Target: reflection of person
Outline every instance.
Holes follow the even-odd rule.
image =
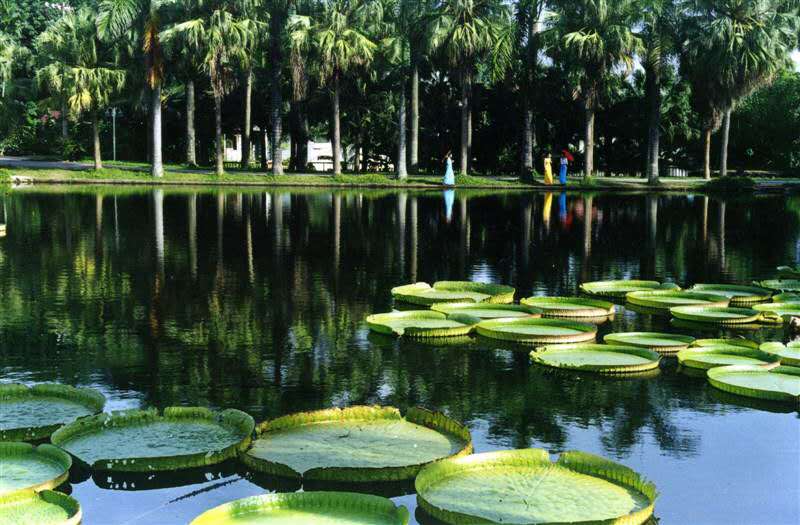
[[[572,155],[570,154],[568,150],[564,149],[561,156],[560,160],[560,164],[559,181],[561,185],[567,185],[568,165],[573,159]]]
[[[547,153],[544,159],[544,180],[545,184],[549,185],[553,185],[552,166],[552,157],[550,153]]]
[[[450,186],[455,186],[455,181],[453,169],[453,163],[452,156],[449,150],[445,157],[446,169],[445,175],[443,181],[443,185]]]
[[[445,207],[446,221],[448,224],[452,222],[453,210],[455,191],[450,189],[444,191],[444,201]]]
[[[549,231],[551,211],[552,204],[553,198],[553,194],[549,192],[545,194],[544,200],[543,211],[543,222],[547,231]]]
[[[567,221],[567,196],[565,191],[562,191],[559,196],[559,218],[562,224],[566,225]]]

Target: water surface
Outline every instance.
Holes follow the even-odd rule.
[[[31,383],[53,381],[97,388],[109,398],[107,409],[192,405],[243,409],[259,421],[297,411],[355,404],[420,405],[444,411],[470,426],[477,452],[528,446],[544,448],[555,454],[572,448],[599,454],[628,465],[655,482],[661,494],[655,509],[661,524],[796,524],[800,519],[800,420],[796,412],[727,395],[708,386],[705,380],[678,372],[675,358],[665,358],[660,373],[637,379],[614,379],[548,370],[530,365],[526,352],[481,340],[436,347],[370,334],[363,320],[368,314],[392,309],[390,287],[419,280],[470,279],[515,284],[520,295],[573,295],[582,280],[635,278],[669,280],[685,286],[698,282],[741,282],[774,277],[774,266],[797,262],[800,248],[800,197],[762,196],[722,200],[695,195],[423,193],[298,191],[294,192],[20,188],[0,196],[8,217],[7,237],[0,238],[0,381]],[[186,523],[202,511],[235,498],[298,487],[226,465],[202,471],[140,478],[72,473],[72,494],[82,502],[85,525]],[[666,318],[625,310],[600,328],[600,336],[613,331],[669,331],[707,337],[722,335],[718,329],[677,329]],[[374,487],[408,506],[418,523],[431,523],[418,513],[409,486]],[[736,332],[760,340],[784,340],[780,328]]]

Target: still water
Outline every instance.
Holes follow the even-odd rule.
[[[390,287],[417,280],[468,279],[515,284],[519,295],[574,295],[581,281],[616,278],[654,278],[686,285],[698,282],[744,282],[773,276],[775,265],[797,262],[800,248],[800,197],[762,196],[722,200],[696,195],[546,194],[339,192],[280,192],[107,189],[21,189],[0,194],[8,233],[0,242],[0,382],[57,382],[96,388],[109,398],[108,409],[197,405],[245,410],[259,421],[295,411],[354,404],[419,405],[444,411],[470,426],[477,452],[516,447],[542,447],[555,454],[575,448],[621,461],[654,481],[660,492],[655,511],[661,524],[797,524],[800,519],[800,421],[797,413],[726,397],[700,379],[679,373],[674,359],[666,359],[657,377],[624,380],[546,371],[529,365],[526,353],[476,342],[440,348],[374,336],[364,327],[365,315],[392,309]],[[82,504],[86,524],[182,524],[219,503],[269,490],[298,490],[286,482],[254,476],[231,463],[204,471],[131,478],[71,476],[71,492]],[[669,319],[623,311],[600,332],[666,330],[710,337],[720,332],[689,332],[670,327]],[[408,486],[361,487],[385,494],[408,507],[417,523],[433,523],[416,510],[415,497]],[[783,340],[779,328],[745,333],[758,340]]]

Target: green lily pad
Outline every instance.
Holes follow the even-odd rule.
[[[786,279],[800,279],[800,267],[782,266],[778,266],[777,269],[779,277]]]
[[[68,477],[68,473],[72,463],[70,456],[63,451],[51,445],[45,444],[37,446],[21,442],[5,442],[0,444],[0,495],[21,490],[34,490],[38,491],[55,488],[63,483]]]
[[[776,290],[780,292],[800,292],[800,279],[773,279],[771,280],[767,280],[754,282],[754,285],[769,289]]]
[[[759,348],[761,351],[779,358],[782,365],[800,367],[800,341],[794,341],[785,345],[777,342],[771,342],[763,343]]]
[[[562,343],[571,343],[592,341],[596,338],[597,327],[591,324],[564,320],[548,319],[495,319],[482,321],[476,326],[476,333],[488,338],[531,344]]]
[[[515,288],[509,286],[487,283],[481,283],[466,281],[437,281],[432,287],[426,283],[422,282],[396,287],[391,290],[393,296],[396,300],[417,305],[429,306],[438,303],[446,303],[463,302],[503,304],[512,303],[514,299]]]
[[[625,333],[615,333],[609,334],[604,337],[604,342],[611,344],[624,345],[645,348],[655,351],[661,354],[672,354],[689,346],[695,341],[694,337],[682,335],[651,332],[629,332]]]
[[[787,293],[780,293],[772,296],[772,301],[776,303],[785,303],[800,302],[800,294],[796,293],[791,293],[785,292]]]
[[[775,367],[751,366],[726,366],[714,368],[708,371],[708,378],[711,385],[723,391],[748,397],[777,401],[800,403],[800,367],[782,366]]]
[[[773,294],[773,290],[760,287],[743,285],[717,284],[695,284],[691,290],[703,293],[714,294],[718,294],[728,298],[731,306],[744,306],[769,300]]]
[[[659,366],[660,355],[648,349],[631,346],[583,343],[549,346],[542,347],[530,353],[534,363],[555,368],[585,371],[609,374],[618,374],[637,373],[655,369]]]
[[[541,317],[543,313],[541,309],[536,308],[524,305],[505,304],[471,303],[440,303],[432,305],[431,309],[449,316],[454,315],[465,315],[480,319],[513,318],[536,317]]]
[[[614,314],[615,308],[613,303],[595,299],[590,299],[574,297],[530,297],[520,301],[521,304],[536,308],[543,310],[545,317],[606,317]]]
[[[639,291],[626,294],[626,301],[631,304],[642,307],[664,310],[677,306],[695,305],[727,307],[729,303],[729,299],[720,295],[687,291]]]
[[[548,451],[539,449],[521,449],[486,453],[437,462],[422,470],[415,482],[419,506],[436,519],[455,525],[470,523],[538,524],[573,523],[642,524],[651,517],[657,495],[655,487],[631,469],[597,456],[577,451],[563,452],[555,463],[551,462]]]
[[[695,347],[714,346],[733,346],[744,347],[754,349],[759,349],[759,343],[740,337],[734,338],[715,338],[697,339],[689,346]]]
[[[281,525],[407,525],[410,515],[404,506],[397,507],[390,499],[378,496],[345,492],[326,492],[322,491],[281,494],[266,494],[240,499],[214,508],[202,514],[193,520],[190,525],[255,525],[260,524]]]
[[[720,345],[688,348],[677,353],[677,357],[680,364],[689,368],[706,369],[728,365],[761,365],[777,361],[776,357],[756,349],[748,348],[742,346]]]
[[[31,490],[24,490],[0,495],[0,525],[78,525],[81,520],[81,511],[79,503],[71,497],[63,493],[50,490],[37,491]]]
[[[150,472],[213,465],[234,457],[249,446],[254,425],[253,418],[241,411],[230,409],[217,413],[202,407],[167,407],[161,415],[156,409],[124,411],[87,417],[61,428],[52,435],[51,441],[94,469],[127,472]]]
[[[672,283],[661,283],[657,281],[639,280],[612,280],[608,281],[600,281],[584,283],[580,285],[580,290],[586,294],[602,296],[614,298],[624,298],[627,293],[635,291],[658,290],[680,290],[680,287]]]
[[[99,413],[103,410],[105,399],[103,395],[93,390],[58,384],[40,384],[30,387],[20,384],[0,384],[0,441],[39,441],[48,438],[58,428],[79,418]]]
[[[783,323],[783,316],[800,316],[800,302],[794,303],[771,303],[757,304],[752,306],[753,309],[762,312],[765,322],[769,321],[777,323]]]
[[[469,454],[472,450],[471,438],[467,428],[444,415],[419,408],[409,409],[404,418],[396,408],[362,406],[293,414],[261,423],[251,447],[240,459],[245,465],[259,472],[293,478],[347,482],[392,481],[412,479],[425,464],[444,458]]]
[[[448,316],[440,312],[428,310],[411,310],[369,315],[366,320],[370,329],[379,333],[390,335],[403,336],[414,338],[431,338],[454,337],[468,335],[479,320],[468,316],[455,314]]]
[[[754,323],[760,320],[762,316],[761,312],[751,309],[743,308],[727,307],[693,306],[678,306],[670,309],[671,314],[676,318],[682,320],[706,323],[723,324],[741,324]]]

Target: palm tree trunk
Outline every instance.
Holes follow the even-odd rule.
[[[410,144],[409,161],[412,172],[418,171],[419,157],[419,75],[418,66],[415,64],[413,68],[411,80],[410,137]]]
[[[102,164],[101,151],[100,139],[99,132],[99,121],[97,112],[96,110],[91,113],[93,136],[94,167],[95,170],[99,170],[103,168]]]
[[[335,73],[333,79],[333,122],[332,139],[333,152],[332,150],[334,175],[341,175],[341,160],[340,156],[341,138],[340,121],[339,78],[338,73]]]
[[[525,93],[524,98],[524,106],[522,116],[523,121],[522,130],[522,135],[520,143],[521,148],[520,171],[520,176],[521,180],[532,181],[533,177],[533,111],[531,106],[529,97]]]
[[[650,63],[646,71],[646,94],[648,101],[648,131],[647,164],[646,170],[649,184],[658,184],[659,175],[660,139],[661,105],[661,63],[660,56],[651,57]]]
[[[407,169],[406,165],[407,147],[406,143],[407,139],[406,134],[406,106],[405,83],[401,83],[398,116],[398,143],[397,166],[397,178],[403,180],[408,177]]]
[[[164,171],[162,153],[162,145],[161,92],[161,85],[159,84],[152,89],[151,107],[152,131],[152,161],[151,172],[152,176],[158,178],[163,177]]]
[[[460,156],[460,166],[459,170],[461,174],[466,175],[468,171],[469,151],[470,118],[469,105],[469,88],[467,74],[462,71],[461,86],[462,90],[461,95],[461,133]]]
[[[720,152],[720,176],[727,176],[728,172],[728,152],[729,138],[731,119],[732,108],[729,107],[724,114],[721,139]]]
[[[704,180],[711,180],[711,153],[712,133],[712,129],[713,128],[709,127],[704,130]]]
[[[272,174],[278,175],[283,173],[283,163],[281,146],[282,134],[282,106],[281,89],[282,41],[280,37],[284,24],[283,11],[279,8],[272,11],[270,22],[270,51],[271,73],[271,115],[272,127],[271,140]]]
[[[250,164],[251,150],[251,120],[253,76],[252,69],[248,69],[246,73],[244,99],[244,121],[243,125],[241,167],[243,169],[248,169]]]
[[[591,177],[594,172],[594,137],[595,109],[593,104],[587,101],[585,109],[585,156],[584,177]]]
[[[68,111],[66,101],[64,98],[61,105],[61,135],[63,140],[68,139]]]
[[[215,125],[215,152],[216,161],[215,172],[218,177],[224,174],[224,148],[222,130],[222,98],[220,94],[216,93],[214,95]]]
[[[186,164],[192,167],[197,166],[196,153],[195,103],[195,85],[193,80],[189,80],[185,85],[186,99]]]

